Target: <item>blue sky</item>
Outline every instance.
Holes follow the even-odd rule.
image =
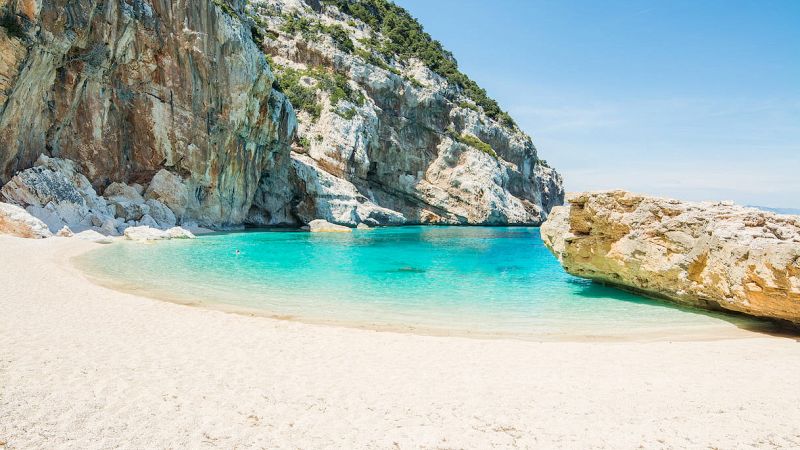
[[[744,204],[800,208],[800,0],[726,1],[671,1],[395,0],[418,18],[428,32],[454,53],[462,70],[487,89],[532,137],[542,157],[563,174],[569,191],[618,188],[691,200],[731,199]]]

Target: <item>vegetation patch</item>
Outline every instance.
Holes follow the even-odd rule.
[[[486,115],[510,128],[516,127],[512,118],[500,108],[496,101],[488,96],[485,90],[458,69],[457,62],[451,53],[443,48],[440,42],[433,39],[407,11],[388,0],[322,0],[323,4],[336,6],[341,12],[362,21],[381,33],[387,39],[376,49],[387,59],[394,57],[402,61],[411,58],[419,59],[429,68],[453,84],[461,88],[465,95],[482,108]]]
[[[337,48],[348,53],[353,53],[355,47],[348,33],[339,24],[330,25],[326,25],[317,20],[314,20],[307,17],[292,14],[286,16],[282,28],[285,33],[292,35],[301,34],[305,39],[310,40],[322,33],[329,35],[332,39]]]
[[[468,102],[460,102],[458,106],[461,108],[465,109],[469,109],[478,112],[480,112],[480,108],[478,108],[475,104]]]
[[[271,65],[275,71],[277,85],[272,85],[275,89],[285,94],[296,109],[307,112],[311,116],[313,120],[317,120],[321,116],[322,106],[317,99],[317,89],[313,86],[307,85],[300,80],[305,75],[301,71],[288,67],[283,67],[271,62]]]
[[[497,159],[498,157],[497,153],[494,150],[489,144],[484,142],[476,136],[468,134],[454,136],[456,141],[479,150]]]
[[[346,120],[351,120],[356,114],[356,109],[352,107],[349,107],[343,110],[337,109],[335,110],[336,114]]]
[[[230,16],[238,19],[240,17],[237,13],[233,8],[227,1],[223,0],[212,0],[214,4],[218,7],[225,13]]]
[[[353,89],[344,75],[340,73],[327,71],[322,67],[315,67],[305,70],[300,70],[280,65],[269,59],[270,66],[274,69],[276,77],[276,83],[273,87],[287,95],[293,106],[299,110],[306,111],[315,121],[319,118],[322,110],[322,106],[318,99],[317,93],[321,90],[329,93],[331,106],[335,108],[340,101],[345,100],[357,106],[363,106],[366,100],[364,94],[359,90]],[[305,76],[316,81],[314,85],[308,84],[302,80]],[[355,114],[355,109],[351,107],[353,114]]]

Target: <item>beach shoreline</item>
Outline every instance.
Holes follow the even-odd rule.
[[[5,291],[0,299],[0,438],[9,448],[68,447],[76,448],[210,446],[316,447],[474,447],[621,448],[717,447],[730,448],[800,446],[800,378],[800,343],[793,339],[770,336],[735,328],[735,338],[718,339],[537,342],[517,339],[479,339],[304,323],[175,304],[113,290],[95,283],[69,261],[99,244],[64,238],[29,240],[0,236],[0,281]]]
[[[437,337],[453,337],[501,340],[517,340],[539,342],[634,342],[677,341],[688,342],[751,338],[759,334],[789,337],[798,337],[769,322],[750,322],[731,314],[722,314],[720,319],[715,323],[677,329],[639,330],[620,330],[614,333],[603,331],[580,333],[520,333],[446,327],[436,327],[423,324],[401,324],[353,321],[333,318],[321,319],[284,314],[258,308],[219,302],[210,302],[190,296],[180,296],[170,292],[147,289],[129,282],[117,280],[79,267],[78,259],[93,248],[82,248],[80,252],[71,255],[63,261],[75,270],[75,275],[101,287],[122,293],[194,308],[201,308],[227,313],[274,320],[289,321],[312,325],[348,328],[367,331],[412,334]],[[695,314],[708,315],[709,311],[697,310]],[[665,301],[664,307],[678,307]],[[131,245],[159,245],[155,243],[146,244],[135,243]]]

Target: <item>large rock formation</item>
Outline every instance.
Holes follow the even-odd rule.
[[[373,224],[426,223],[477,224],[539,224],[553,205],[562,204],[563,194],[560,176],[539,158],[530,138],[521,131],[485,92],[458,71],[453,57],[423,31],[408,13],[388,2],[371,0],[349,1],[262,0],[250,2],[263,49],[269,54],[281,87],[289,96],[298,112],[299,136],[292,155],[296,196],[292,212],[305,223],[316,217],[351,226],[361,222]],[[264,178],[263,192],[274,190],[274,181]],[[272,197],[257,194],[256,206],[261,205],[259,199]]]
[[[0,170],[0,185],[8,181],[18,171],[29,168],[41,153],[75,161],[98,191],[113,182],[148,184],[159,170],[167,170],[180,178],[188,194],[184,213],[198,223],[212,225],[241,224],[250,209],[255,192],[265,170],[287,182],[289,163],[274,169],[275,154],[286,154],[295,129],[295,115],[284,95],[272,89],[274,77],[261,50],[254,44],[241,0],[214,2],[210,0],[72,1],[60,0],[0,1]]]
[[[726,203],[693,203],[634,195],[623,191],[571,194],[567,206],[554,208],[541,230],[543,240],[571,274],[640,291],[688,305],[727,310],[787,321],[800,325],[800,216],[784,216]]]
[[[307,223],[320,217],[347,226],[414,223],[538,224],[563,197],[560,176],[538,157],[532,142],[481,88],[458,71],[453,57],[434,42],[404,10],[384,1],[216,0],[142,0],[132,1],[0,0],[0,185],[11,182],[7,197],[46,177],[44,173],[27,173],[41,154],[60,161],[73,161],[77,194],[54,200],[11,198],[55,228],[62,223],[123,232],[123,224],[105,220],[116,215],[126,224],[167,227],[183,223],[217,227],[242,224],[275,225]],[[107,197],[109,212],[96,210],[80,192],[88,192],[86,185]],[[134,187],[145,201],[116,189],[122,186]],[[299,138],[295,132],[298,118],[286,95],[300,111]],[[388,23],[403,25],[395,31],[385,28]]]

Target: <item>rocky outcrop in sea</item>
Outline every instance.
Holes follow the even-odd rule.
[[[459,72],[452,56],[431,39],[405,11],[389,3],[376,1],[222,0],[71,2],[55,0],[34,0],[0,5],[0,185],[7,185],[4,200],[22,206],[53,228],[59,223],[120,233],[124,224],[164,228],[185,223],[220,228],[243,225],[301,225],[318,218],[346,226],[421,223],[488,224],[539,224],[563,198],[560,176],[541,159],[531,141],[480,87]],[[71,166],[60,173],[37,162],[41,155]],[[50,189],[51,197],[21,198],[22,193]],[[390,22],[414,33],[389,27]]]
[[[622,191],[570,194],[566,206],[554,208],[541,230],[543,240],[570,274],[631,289],[684,304],[711,309],[721,309],[790,322],[800,327],[800,216],[781,215],[727,203],[694,203],[636,195]]]

